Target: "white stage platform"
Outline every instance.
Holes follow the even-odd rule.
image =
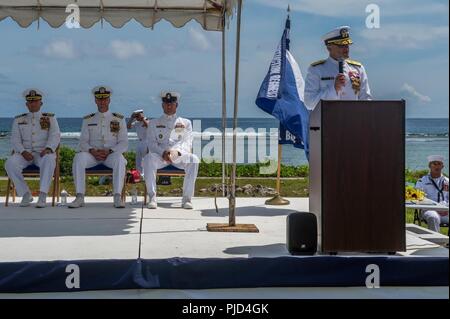
[[[137,259],[140,247],[140,259],[163,259],[176,257],[199,258],[232,258],[271,257],[291,256],[286,249],[286,216],[293,211],[308,211],[308,198],[290,198],[290,206],[268,206],[264,204],[266,198],[237,198],[237,223],[254,223],[259,229],[260,233],[223,233],[206,231],[206,223],[228,223],[228,200],[224,198],[217,198],[219,213],[216,212],[213,198],[197,198],[193,199],[195,210],[185,210],[181,208],[181,198],[163,197],[159,199],[159,208],[153,211],[142,207],[142,203],[138,206],[131,206],[128,197],[126,209],[115,209],[112,205],[112,198],[104,197],[86,197],[86,207],[71,210],[66,207],[48,207],[40,210],[32,206],[25,208],[19,207],[20,197],[8,207],[4,207],[4,197],[0,197],[0,262],[75,260]],[[179,290],[153,290],[149,291],[135,290],[92,292],[77,292],[72,294],[74,298],[106,297],[183,298],[205,297],[209,291],[218,298],[227,298],[231,295],[244,298],[252,298],[265,294],[270,298],[286,298],[290,293],[293,298],[305,298],[309,295],[320,299],[318,289],[322,291],[322,297],[336,297],[336,292],[343,288],[287,288],[235,289]],[[448,257],[448,249],[419,238],[407,232],[407,251],[397,254],[413,256],[439,256]],[[429,298],[440,297],[448,298],[448,287],[421,287],[417,290],[412,287],[407,288],[393,287],[391,293],[406,289],[403,297]],[[348,298],[376,298],[383,295],[382,291],[348,286]],[[48,293],[46,294],[29,294],[30,297],[66,297],[72,293]],[[0,297],[14,298],[15,294],[0,294]],[[347,254],[351,256],[364,256],[364,254]],[[142,215],[142,237],[140,233],[141,217]],[[365,290],[367,294],[361,294],[361,289]]]

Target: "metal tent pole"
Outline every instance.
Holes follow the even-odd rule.
[[[237,127],[238,105],[239,68],[240,52],[240,38],[241,22],[242,0],[238,0],[237,23],[236,57],[235,76],[235,86],[233,126],[233,156],[232,171],[230,175],[231,183],[229,193],[229,220],[228,224],[224,223],[207,223],[207,230],[213,232],[259,232],[259,229],[253,224],[236,224],[235,212],[236,210],[236,196],[235,192],[236,186],[236,169],[237,147],[236,143],[237,139],[236,133]]]
[[[236,196],[235,192],[236,184],[236,170],[237,148],[237,140],[236,131],[237,127],[238,105],[239,81],[240,50],[240,40],[241,22],[242,4],[242,0],[238,0],[237,17],[236,53],[235,70],[235,83],[234,102],[233,125],[233,143],[232,160],[233,158],[231,177],[231,183],[229,213],[229,226],[236,226],[236,220],[235,216],[236,210]]]
[[[226,139],[227,117],[226,94],[226,49],[225,51],[226,39],[225,35],[226,21],[225,12],[224,10],[223,17],[222,44],[222,196],[225,197],[226,163],[226,155],[225,157],[226,149]]]

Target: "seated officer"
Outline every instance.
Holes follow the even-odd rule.
[[[22,170],[33,163],[40,168],[40,192],[38,201],[35,207],[42,208],[46,206],[46,198],[54,172],[56,164],[56,156],[55,152],[60,142],[60,130],[54,114],[50,113],[42,113],[40,110],[43,104],[42,99],[43,94],[36,89],[28,89],[23,94],[26,100],[26,104],[30,112],[16,116],[13,122],[11,136],[11,142],[14,153],[6,162],[5,169],[15,186],[18,194],[22,199],[20,206],[24,207],[29,206],[33,198],[22,174]]]
[[[136,168],[140,173],[142,177],[143,174],[143,165],[142,167],[143,158],[147,152],[147,145],[146,140],[147,134],[147,130],[149,123],[149,119],[144,116],[144,110],[135,110],[132,114],[127,124],[127,128],[131,130],[134,126],[136,129],[137,136],[139,140],[138,144],[136,148]]]
[[[419,179],[416,184],[416,188],[424,191],[427,198],[448,207],[449,201],[449,179],[442,174],[442,170],[444,166],[444,157],[439,155],[432,155],[428,157],[430,173]],[[421,212],[421,218],[427,222],[428,228],[436,232],[440,232],[440,224],[444,223],[448,224],[449,220],[448,211],[444,211],[428,210],[429,211]]]
[[[192,154],[192,125],[190,120],[179,117],[177,117],[176,113],[180,95],[175,92],[161,92],[163,115],[158,119],[154,119],[150,122],[147,139],[147,144],[149,152],[144,158],[144,164],[145,180],[148,193],[150,199],[147,207],[154,210],[157,206],[156,195],[156,174],[158,169],[171,165],[185,170],[186,175],[184,179],[182,206],[186,209],[193,209],[191,199],[194,193],[195,183],[198,171],[199,161],[196,155]]]
[[[103,164],[113,170],[114,207],[119,208],[124,208],[125,206],[121,198],[121,193],[123,188],[127,162],[122,153],[127,152],[128,144],[127,130],[124,116],[118,113],[113,113],[109,111],[110,97],[112,93],[111,89],[105,86],[97,86],[92,91],[99,111],[85,116],[82,125],[79,147],[79,153],[77,153],[74,159],[72,168],[76,191],[76,199],[69,206],[69,208],[76,208],[84,206],[85,182],[85,170],[99,164]]]

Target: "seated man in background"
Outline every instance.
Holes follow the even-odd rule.
[[[85,169],[101,164],[113,169],[114,208],[124,208],[125,206],[121,198],[121,194],[124,184],[127,160],[122,154],[127,151],[128,145],[128,140],[126,123],[123,115],[109,111],[110,97],[112,93],[111,89],[105,86],[98,86],[92,90],[98,110],[98,112],[87,115],[83,118],[79,147],[79,152],[75,155],[72,168],[76,191],[76,198],[69,206],[69,208],[76,208],[84,206],[85,182]]]
[[[442,174],[442,170],[444,166],[444,157],[439,155],[432,155],[428,157],[430,173],[419,179],[416,184],[416,188],[424,191],[426,197],[440,204],[448,207],[449,199],[449,179]],[[439,233],[440,230],[440,224],[443,223],[448,224],[449,218],[448,211],[444,211],[428,210],[429,211],[421,212],[421,218],[427,222],[429,229]]]
[[[40,168],[40,190],[39,197],[36,208],[44,208],[46,205],[46,197],[50,187],[56,164],[56,156],[55,152],[60,142],[60,131],[58,123],[53,113],[42,113],[40,110],[43,104],[42,101],[43,94],[36,89],[30,89],[23,92],[29,112],[16,116],[13,122],[11,134],[11,142],[14,153],[5,163],[5,169],[7,174],[14,184],[18,194],[22,199],[20,206],[24,207],[29,206],[33,199],[29,188],[26,183],[22,174],[22,170],[33,163]]]
[[[199,161],[198,157],[192,153],[192,125],[190,120],[176,116],[176,113],[180,96],[177,92],[161,92],[163,115],[158,119],[153,119],[150,123],[148,131],[147,142],[149,152],[144,158],[144,165],[145,179],[149,200],[147,207],[151,209],[157,208],[156,191],[156,176],[157,170],[169,165],[173,165],[178,168],[184,169],[186,174],[184,179],[183,192],[182,207],[186,209],[193,209],[191,200],[194,193],[196,177],[198,173]]]
[[[134,127],[136,130],[137,136],[139,140],[136,150],[136,168],[143,177],[143,159],[147,152],[147,144],[146,142],[147,130],[149,123],[149,119],[144,116],[144,110],[135,110],[132,114],[127,124],[128,131]]]

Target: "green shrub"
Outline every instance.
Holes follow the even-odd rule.
[[[0,159],[0,176],[6,176],[5,165],[6,159]]]

